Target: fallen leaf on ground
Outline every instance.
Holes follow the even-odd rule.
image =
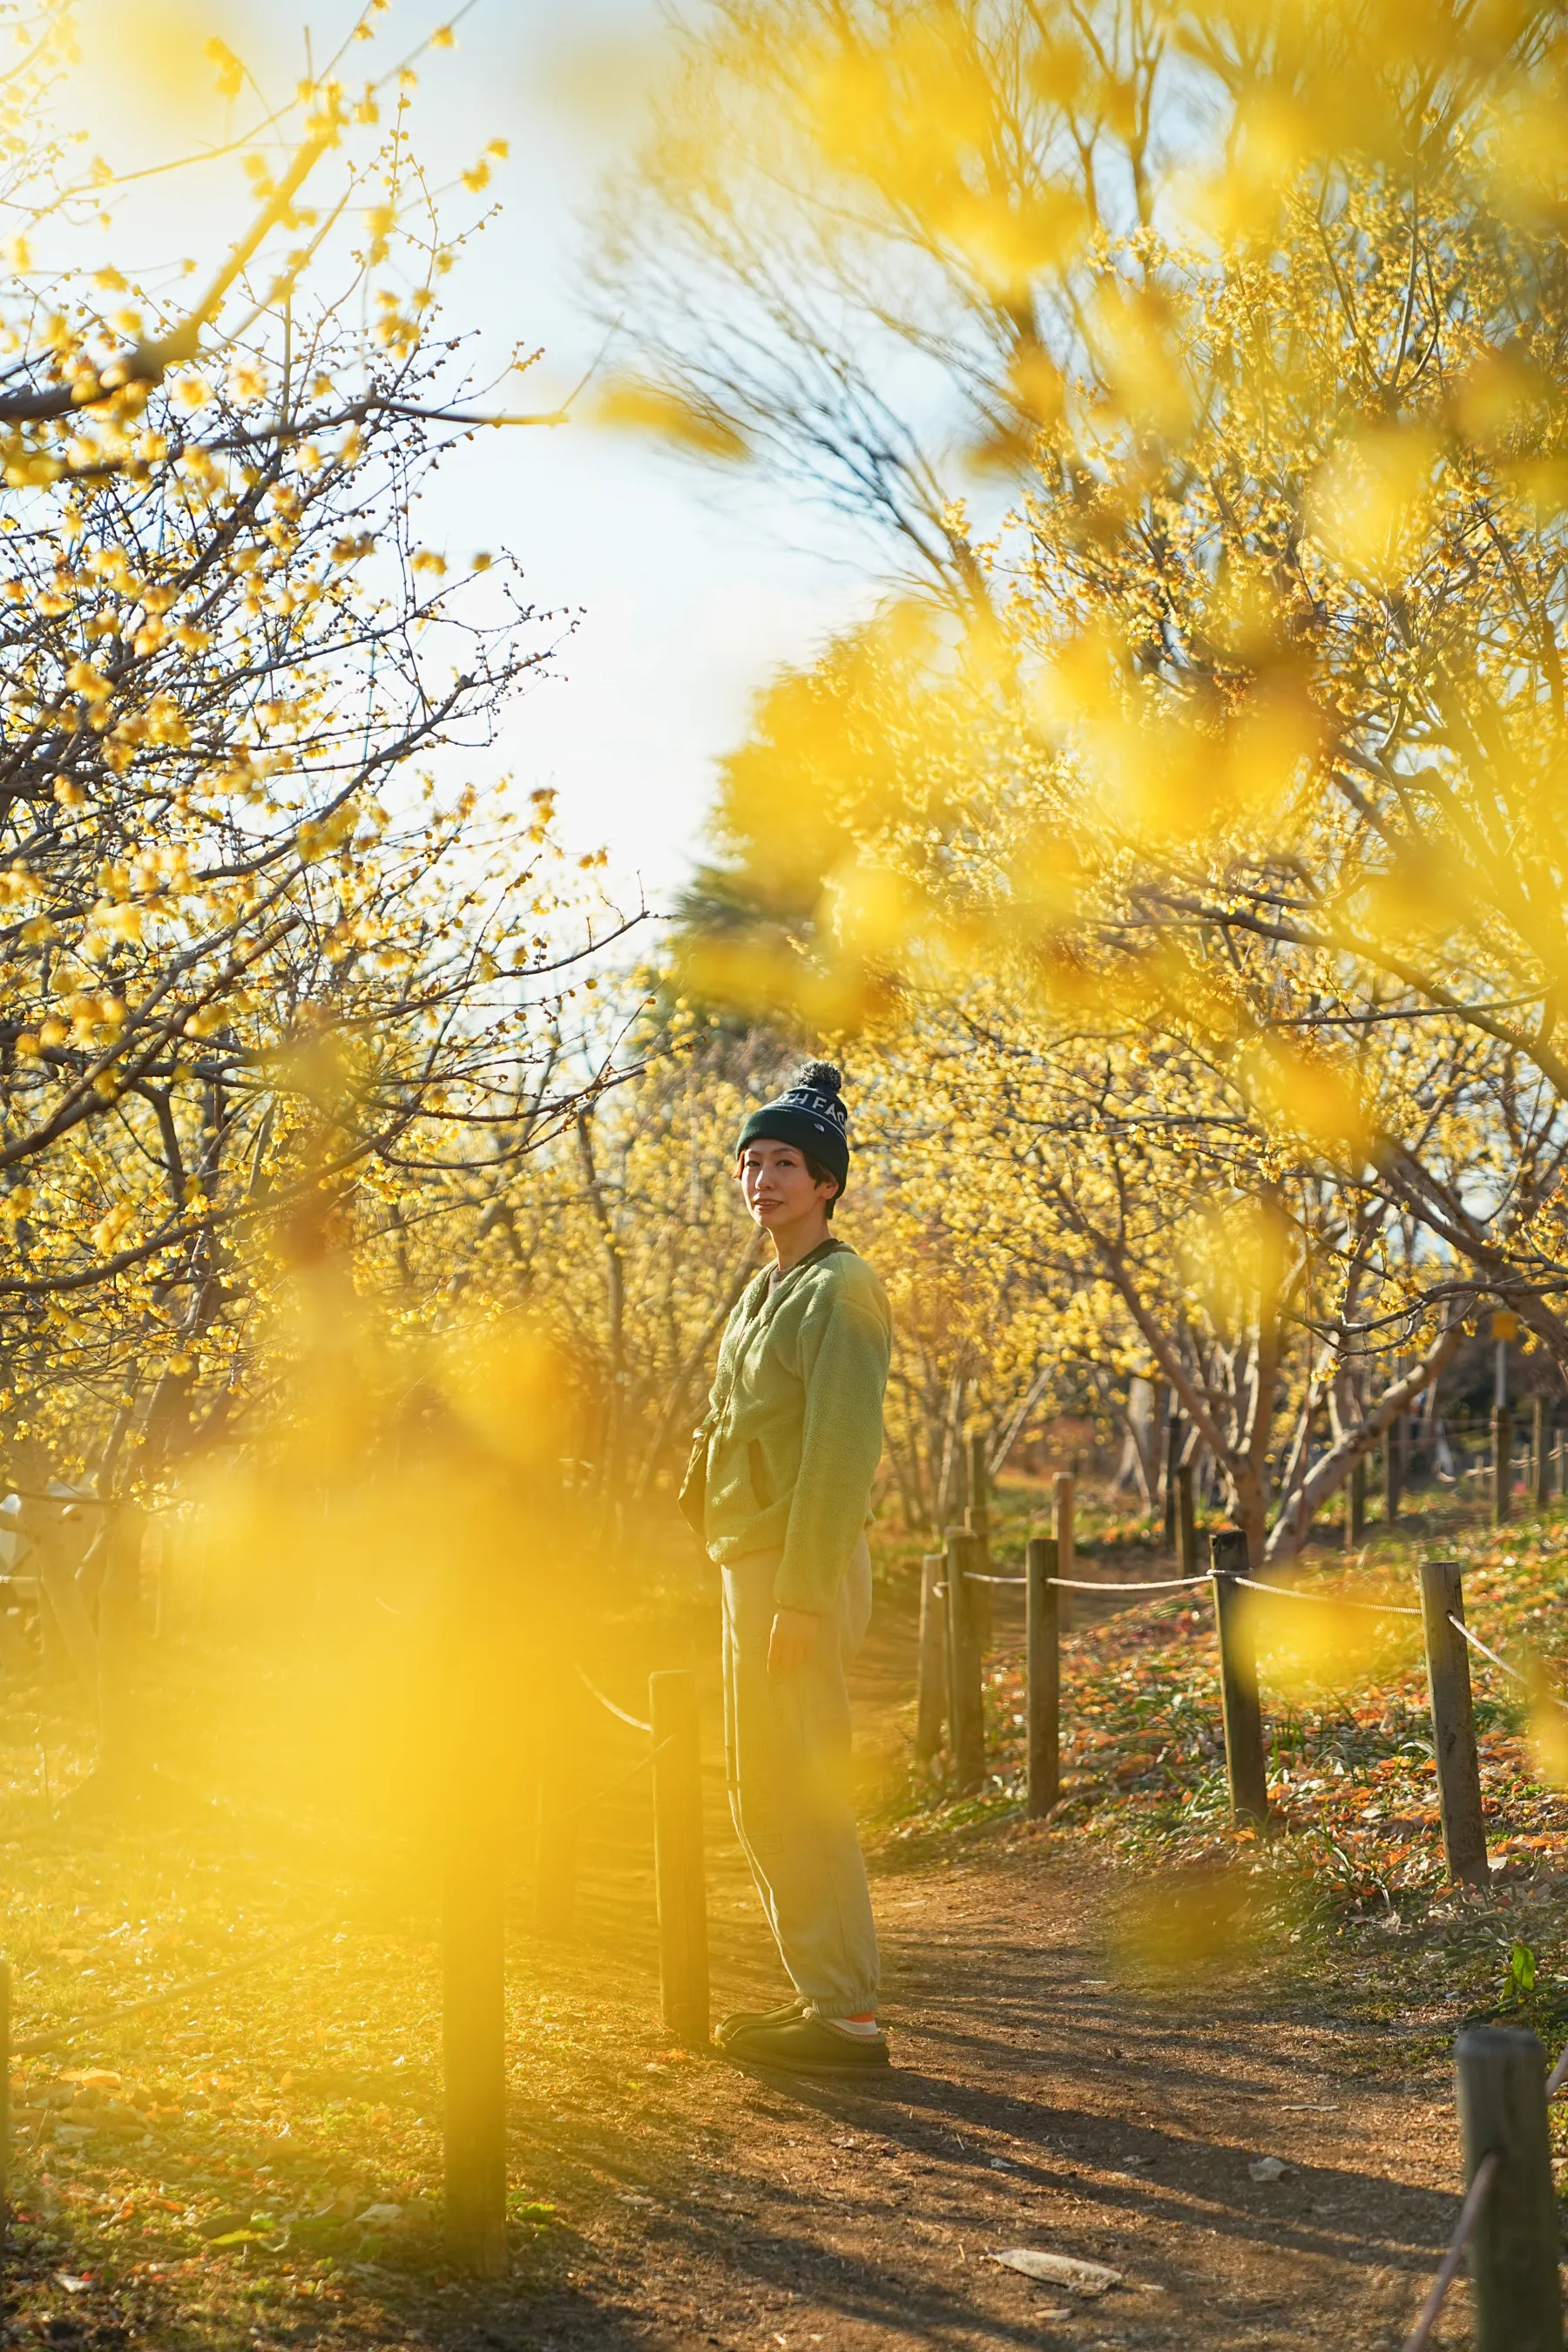
[[[1030,2278],[1062,2287],[1083,2297],[1097,2297],[1121,2283],[1122,2273],[1103,2265],[1081,2258],[1029,2249],[1012,2249],[992,2254],[991,2259]]]
[[[1267,2156],[1250,2163],[1247,2169],[1253,2181],[1263,2183],[1279,2181],[1294,2168],[1274,2156]]]
[[[252,2217],[250,2210],[226,2210],[210,2216],[195,2224],[200,2235],[210,2241],[229,2235],[247,2226]]]

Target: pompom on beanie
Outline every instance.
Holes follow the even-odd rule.
[[[805,1064],[779,1097],[752,1111],[743,1124],[737,1147],[737,1158],[752,1140],[770,1139],[790,1144],[837,1177],[840,1194],[847,1185],[849,1158],[846,1106],[841,1098],[842,1075],[837,1067],[820,1060]]]

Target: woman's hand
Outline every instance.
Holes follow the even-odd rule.
[[[776,1676],[808,1664],[815,1654],[820,1619],[813,1612],[783,1607],[776,1611],[772,1623],[768,1658],[768,1673]]]

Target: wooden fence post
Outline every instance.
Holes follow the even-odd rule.
[[[974,1515],[985,1513],[991,1495],[987,1441],[984,1430],[976,1428],[970,1431],[967,1441],[969,1467],[968,1514],[971,1531],[980,1533],[984,1524],[976,1527]]]
[[[920,1760],[928,1760],[941,1750],[948,1714],[946,1614],[943,1599],[936,1588],[942,1582],[944,1564],[942,1554],[923,1556],[921,1566],[915,1739],[915,1754]]]
[[[968,1502],[969,1456],[966,1429],[956,1425],[952,1429],[951,1445],[948,1450],[943,1486],[937,1498],[939,1511],[944,1507],[949,1515],[942,1525],[962,1525]]]
[[[1347,1485],[1347,1498],[1345,1529],[1346,1550],[1360,1549],[1364,1540],[1367,1479],[1365,1454],[1361,1454],[1353,1461]]]
[[[1466,2186],[1487,2154],[1498,2154],[1501,2163],[1477,2221],[1468,2251],[1475,2302],[1477,2352],[1563,2352],[1563,2313],[1559,2273],[1560,2227],[1553,2187],[1542,2045],[1533,2032],[1492,2026],[1469,2029],[1459,2035],[1455,2052],[1458,2098]]]
[[[31,1647],[12,1611],[0,1601],[0,1675],[16,1674],[19,1675],[30,1675],[34,1663]],[[17,1589],[14,1583],[10,1589],[14,1591]]]
[[[1219,1647],[1226,1753],[1233,1817],[1266,1825],[1268,1816],[1267,1774],[1248,1596],[1236,1580],[1248,1572],[1248,1553],[1245,1530],[1226,1528],[1215,1531],[1210,1539]]]
[[[1458,1881],[1485,1887],[1489,1882],[1467,1645],[1449,1621],[1451,1616],[1463,1622],[1462,1579],[1458,1564],[1447,1561],[1422,1562],[1419,1577],[1445,1859],[1450,1875]]]
[[[989,1507],[990,1492],[986,1442],[983,1432],[972,1430],[968,1442],[969,1478],[969,1502],[965,1516],[966,1529],[977,1538],[979,1549],[975,1566],[976,1573],[983,1575],[990,1573],[989,1532]],[[970,1589],[972,1614],[983,1657],[992,1646],[994,1629],[992,1588],[980,1582]]]
[[[497,2279],[507,2273],[506,2232],[503,1882],[500,1835],[477,1775],[461,1774],[455,1784],[455,1815],[447,1824],[443,1916],[446,2242],[453,2264],[470,2276]]]
[[[1075,1476],[1070,1471],[1055,1474],[1053,1484],[1053,1536],[1058,1547],[1058,1574],[1063,1580],[1074,1577],[1074,1517]],[[1072,1619],[1072,1594],[1058,1588],[1058,1628],[1064,1633],[1070,1630]]]
[[[1195,1578],[1200,1572],[1198,1568],[1194,1488],[1194,1467],[1189,1462],[1179,1465],[1176,1475],[1177,1494],[1177,1562],[1179,1574],[1184,1578]]]
[[[10,2187],[11,2125],[10,2104],[11,2063],[11,1972],[9,1963],[0,1959],[0,2251],[5,2248],[9,2241],[11,2200]]]
[[[121,1790],[133,1780],[142,1760],[139,1747],[140,1718],[135,1701],[134,1665],[141,1613],[141,1559],[146,1516],[138,1505],[125,1501],[108,1513],[103,1537],[105,1569],[99,1591],[97,1654],[100,1737],[99,1770],[109,1789]]]
[[[1550,1475],[1549,1445],[1550,1426],[1548,1400],[1539,1393],[1532,1401],[1532,1496],[1534,1507],[1538,1511],[1546,1509],[1550,1500]]]
[[[575,1682],[562,1680],[552,1688],[542,1687],[535,1714],[538,1729],[537,1774],[536,1866],[533,1903],[533,1930],[542,1937],[560,1940],[571,1936],[574,1916],[578,1829],[576,1797],[582,1754]]]
[[[26,1500],[19,1516],[19,1526],[34,1548],[28,1565],[36,1575],[43,1679],[50,1684],[67,1684],[76,1673],[90,1692],[96,1685],[92,1630],[69,1578],[74,1567],[60,1504],[53,1498]]]
[[[1059,1797],[1059,1686],[1058,1589],[1053,1580],[1057,1573],[1058,1546],[1052,1538],[1032,1538],[1026,1546],[1026,1815],[1033,1820],[1046,1816]]]
[[[949,1686],[952,1739],[957,1794],[973,1794],[984,1787],[984,1757],[982,1661],[970,1598],[975,1589],[967,1580],[979,1555],[976,1538],[965,1529],[951,1529],[947,1540],[947,1573]]]
[[[1497,1405],[1492,1414],[1493,1459],[1492,1464],[1492,1513],[1494,1525],[1502,1525],[1510,1515],[1512,1496],[1512,1411],[1508,1405]]]
[[[1310,1513],[1307,1498],[1308,1482],[1311,1467],[1311,1452],[1314,1418],[1310,1393],[1305,1411],[1301,1452],[1299,1467],[1300,1483],[1294,1503],[1297,1544],[1299,1549],[1304,1549],[1308,1540],[1310,1525]]]
[[[665,2030],[679,2042],[691,2048],[707,2048],[710,2033],[710,1992],[698,1679],[689,1669],[655,1672],[649,1678],[650,1715],[654,1749],[655,1858],[662,2010]]]

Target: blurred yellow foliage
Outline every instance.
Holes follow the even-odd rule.
[[[38,1488],[58,1470],[157,1500],[179,1463],[237,1453],[257,1508],[287,1507],[266,1485],[267,1449],[283,1449],[300,1493],[365,1474],[411,1379],[435,1381],[384,1296],[414,1288],[409,1227],[468,1208],[474,1138],[526,1125],[527,1087],[559,1063],[572,965],[547,822],[519,821],[502,782],[437,781],[434,762],[450,728],[498,707],[540,657],[519,615],[479,613],[403,526],[444,445],[451,389],[426,333],[452,252],[414,153],[406,100],[386,129],[371,97],[352,108],[331,68],[268,99],[202,9],[174,0],[82,11],[94,61],[152,128],[155,171],[233,171],[239,231],[185,270],[158,265],[140,285],[104,251],[121,186],[53,110],[69,106],[77,11],[50,0],[0,14],[16,40],[0,72],[0,135],[20,269],[62,218],[93,226],[92,262],[10,284],[0,322],[13,373],[0,396],[4,598],[12,631],[0,764],[12,781],[49,745],[33,793],[8,792],[0,860],[0,1028],[8,1036],[0,1166],[12,1244],[0,1290],[15,1335],[0,1408],[8,1475]],[[477,1312],[466,1326],[485,1358],[468,1410],[519,1408],[511,1451],[555,1442],[537,1379]],[[256,144],[218,116],[249,89],[267,121]],[[251,1549],[314,1559],[304,1516]],[[428,663],[458,628],[465,656],[433,698]],[[417,616],[403,567],[372,562],[396,536],[418,577]],[[591,1073],[557,1086],[558,1108],[594,1095]],[[516,982],[548,955],[557,976],[541,994]],[[309,1263],[336,1286],[291,1280]],[[374,37],[376,0],[353,28]]]
[[[707,457],[728,459],[743,459],[748,454],[745,440],[721,416],[709,413],[689,396],[630,380],[605,383],[591,409],[594,420],[605,426],[640,430]]]
[[[1409,427],[1363,434],[1346,441],[1332,452],[1314,484],[1306,520],[1335,561],[1384,590],[1421,562],[1434,514],[1440,451],[1436,436]]]
[[[1363,1597],[1341,1599],[1314,1586],[1306,1597],[1247,1595],[1249,1618],[1262,1686],[1293,1703],[1305,1703],[1332,1692],[1359,1687],[1415,1665],[1420,1655],[1419,1629],[1413,1619],[1377,1615],[1374,1604]],[[1407,1597],[1401,1594],[1398,1606],[1411,1606]]]
[[[1561,1790],[1568,1788],[1568,1716],[1560,1704],[1552,1699],[1539,1705],[1531,1718],[1531,1748],[1535,1771],[1547,1786]]]
[[[116,0],[89,0],[84,28],[99,70],[110,72],[141,114],[163,122],[179,136],[212,121],[214,86],[225,100],[238,95],[243,68],[226,45],[212,37],[212,11],[199,0],[138,0],[133,9],[114,4]]]
[[[1365,1154],[1373,1134],[1353,1072],[1331,1059],[1325,1049],[1304,1050],[1276,1035],[1246,1049],[1242,1058],[1249,1087],[1268,1126],[1283,1129],[1330,1153],[1354,1160]]]
[[[1122,1906],[1110,1957],[1117,1972],[1138,1981],[1201,1982],[1209,1972],[1232,1976],[1261,1933],[1258,1891],[1239,1870],[1202,1869],[1166,1873],[1157,1876]]]
[[[1536,1331],[1568,1363],[1555,1285],[1568,1234],[1543,1147],[1568,1088],[1559,995],[1568,978],[1568,770],[1558,524],[1568,493],[1561,227],[1568,34],[1510,0],[1480,11],[1402,0],[1218,0],[1189,14],[847,0],[724,0],[689,38],[606,233],[604,282],[649,385],[689,384],[763,466],[875,532],[900,627],[859,626],[761,698],[748,740],[727,761],[712,837],[726,909],[721,940],[688,939],[686,970],[717,998],[847,1026],[898,1075],[953,1062],[947,1134],[1005,1169],[976,1222],[1031,1231],[1041,1261],[1108,1282],[1173,1381],[1186,1313],[1272,1364],[1298,1312],[1324,1332],[1322,1363],[1292,1372],[1295,1412],[1313,1503],[1346,1475],[1369,1363],[1452,1348],[1436,1302],[1506,1281],[1531,1291]],[[1268,1414],[1200,1404],[1184,1389],[1254,1538],[1263,1541]],[[1268,1201],[1289,1230],[1277,1284],[1222,1237]]]

